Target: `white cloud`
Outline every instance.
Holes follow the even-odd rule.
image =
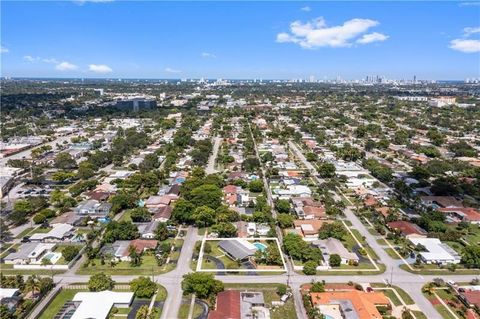
[[[360,36],[365,33],[371,28],[376,26],[380,23],[374,20],[357,18],[349,20],[338,26],[328,26],[322,16],[311,21],[304,23],[300,21],[295,21],[290,24],[290,33],[284,32],[277,34],[277,42],[284,43],[289,42],[298,44],[304,48],[333,47],[349,47],[353,45],[356,40],[360,41]],[[377,35],[375,41],[379,41]],[[389,37],[387,36],[382,34],[383,37]]]
[[[9,51],[9,49],[5,47],[1,46],[0,47],[0,53],[8,53]]]
[[[211,53],[206,52],[202,52],[201,55],[203,58],[216,58],[216,55],[215,55]]]
[[[165,67],[165,72],[170,73],[177,73],[177,74],[182,72],[181,70],[173,69],[174,68],[167,67],[166,69]]]
[[[449,48],[458,51],[465,53],[473,53],[480,52],[480,40],[476,39],[467,39],[472,35],[480,33],[480,27],[467,27],[463,29],[463,37],[461,38],[453,39],[450,43]]]
[[[468,6],[480,6],[480,2],[461,2],[463,3],[459,3],[460,8],[461,7]]]
[[[78,69],[78,66],[73,64],[66,61],[62,61],[64,62],[58,63],[55,67],[56,69],[60,71],[70,71]]]
[[[59,64],[61,63],[57,60],[53,58],[44,58],[46,59],[41,59],[42,62],[55,64]]]
[[[41,59],[39,57],[35,57],[28,55],[26,55],[22,58],[25,60],[32,63],[37,62]]]
[[[372,32],[374,33],[365,34],[359,39],[355,42],[362,44],[366,44],[374,42],[384,41],[388,39],[390,37],[389,36],[376,32]]]
[[[307,6],[303,7],[299,10],[306,12],[310,12],[312,10],[311,7]]]
[[[109,66],[102,64],[90,64],[89,67],[89,71],[97,73],[109,73],[113,71]]]
[[[73,2],[76,4],[80,5],[84,5],[84,4],[89,2],[90,3],[105,3],[112,2],[115,0],[74,0]]]
[[[463,29],[464,35],[465,36],[467,37],[471,35],[476,33],[480,33],[480,27],[467,27]]]
[[[480,52],[480,40],[464,39],[455,39],[450,42],[450,48],[464,53],[473,53]]]

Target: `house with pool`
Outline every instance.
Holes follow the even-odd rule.
[[[18,251],[11,253],[4,258],[5,264],[12,264],[16,265],[27,264],[41,264],[43,258],[47,258],[53,264],[61,258],[61,253],[58,254],[53,252],[56,245],[55,243],[32,243],[24,243]]]
[[[196,271],[219,272],[251,272],[286,271],[286,266],[285,262],[278,239],[273,237],[251,238],[211,238],[205,237],[202,242],[197,264]],[[270,254],[273,254],[279,258],[269,259]]]

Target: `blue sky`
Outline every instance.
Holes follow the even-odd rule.
[[[332,2],[158,2],[137,2],[96,0],[78,2],[30,1],[1,1],[1,41],[2,75],[13,77],[94,77],[167,78],[272,78],[287,79],[314,76],[318,79],[341,77],[347,79],[363,78],[368,75],[381,75],[392,78],[442,79],[462,79],[480,76],[480,7],[479,2]]]

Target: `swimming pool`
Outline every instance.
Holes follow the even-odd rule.
[[[42,258],[48,260],[52,263],[50,264],[56,264],[58,260],[62,257],[62,255],[61,253],[51,252],[47,254]]]
[[[263,252],[268,247],[264,244],[259,242],[254,242],[253,245],[259,250]]]

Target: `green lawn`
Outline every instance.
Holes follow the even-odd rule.
[[[404,290],[397,286],[391,286],[389,287],[395,289],[400,296],[403,300],[406,305],[412,305],[416,303],[414,301]],[[382,283],[371,283],[371,286],[375,288],[383,288],[387,287],[387,285]],[[397,299],[398,301],[398,297],[395,296]]]
[[[381,238],[376,240],[378,244],[383,246],[388,244],[387,243],[385,240],[386,239]]]
[[[137,267],[132,267],[129,262],[125,262],[123,261],[118,263],[113,267],[111,267],[109,261],[102,265],[100,259],[93,259],[94,266],[91,260],[89,266],[85,268],[83,265],[78,269],[77,274],[83,275],[87,275],[94,274],[99,272],[103,272],[108,275],[150,275],[154,274],[156,275],[165,273],[170,271],[174,269],[176,266],[170,263],[166,265],[158,266],[155,256],[151,255],[147,255],[142,257],[142,264]]]
[[[179,309],[178,318],[181,319],[187,319],[189,313],[191,301],[191,295],[189,295],[184,297],[185,301],[188,301],[186,302],[181,304],[180,308]],[[195,318],[201,314],[203,310],[202,306],[199,305],[195,303],[194,306],[192,318]]]
[[[428,264],[422,264],[422,268],[415,268],[412,264],[413,272],[407,265],[403,264],[399,267],[411,273],[419,274],[424,275],[440,275],[445,274],[450,275],[454,274],[463,275],[478,275],[479,271],[478,269],[474,269],[458,268],[453,272],[445,268],[440,268],[436,265]]]
[[[429,319],[422,313],[424,312],[418,311],[412,311],[412,312],[415,316],[418,319]]]
[[[86,290],[63,289],[62,289],[53,300],[48,307],[46,307],[39,318],[40,319],[51,319],[55,317],[55,316],[62,307],[67,301],[71,301],[77,292],[84,291],[88,291]]]
[[[18,238],[22,238],[31,232],[34,228],[26,228],[26,229],[16,236],[15,238],[20,239]]]
[[[471,244],[480,244],[480,226],[478,225],[476,225],[470,224],[468,230],[468,235],[464,236],[465,240]]]
[[[10,254],[9,251],[9,250],[13,248],[13,249],[18,250],[18,249],[20,246],[20,244],[15,244],[11,245],[7,244],[3,246],[2,245],[2,249],[4,249],[0,255],[0,259],[1,258],[5,257]]]
[[[386,248],[384,249],[389,256],[394,259],[400,259],[400,258],[397,253],[396,253],[394,249],[390,248]]]
[[[37,233],[47,233],[53,229],[52,227],[47,227],[45,228],[39,227],[35,229],[31,232],[30,236],[31,235]]]
[[[130,210],[127,211],[123,214],[119,220],[119,221],[123,221],[132,222],[132,220],[130,216],[131,214]]]
[[[157,301],[162,301],[166,300],[167,296],[167,292],[166,288],[161,285],[158,285],[159,289],[157,293],[156,300]]]

